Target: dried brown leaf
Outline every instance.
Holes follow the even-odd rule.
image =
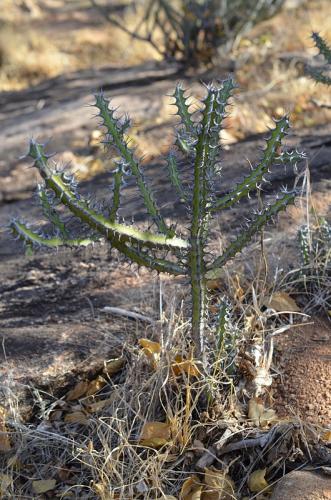
[[[144,354],[148,359],[152,368],[155,369],[157,368],[158,361],[160,356],[160,354],[152,352],[151,350],[145,347],[142,350]]]
[[[194,475],[185,480],[182,486],[180,494],[180,500],[201,500],[202,490],[203,485],[202,485],[197,476]]]
[[[260,492],[269,486],[265,478],[266,471],[266,467],[265,469],[258,469],[253,472],[249,477],[248,482],[248,486],[251,492],[256,493]]]
[[[331,430],[328,430],[324,432],[322,436],[323,441],[328,442],[326,443],[331,443]]]
[[[120,371],[124,366],[126,361],[125,358],[121,357],[119,358],[113,359],[105,363],[104,373],[111,377],[112,376]]]
[[[97,378],[89,382],[88,387],[86,392],[86,396],[90,396],[93,395],[98,392],[106,385],[106,381],[105,380],[102,376],[98,376]]]
[[[154,448],[158,448],[170,442],[171,434],[171,428],[170,424],[162,422],[146,422],[143,427],[140,435],[139,442],[142,446],[145,446]]]
[[[59,469],[57,474],[61,482],[67,482],[72,475],[72,470],[67,468],[62,467],[62,468]]]
[[[64,422],[70,424],[77,424],[86,425],[90,422],[89,421],[86,415],[81,411],[74,411],[76,412],[68,413],[64,418]]]
[[[221,286],[221,280],[219,279],[209,279],[211,280],[207,280],[206,285],[208,289],[208,290],[212,291],[216,290],[220,290]]]
[[[79,381],[74,387],[74,388],[69,391],[68,392],[66,396],[66,400],[69,401],[77,400],[78,399],[85,395],[89,385],[89,381]]]
[[[274,309],[276,312],[281,312],[285,311],[290,312],[300,312],[300,309],[294,300],[295,299],[292,299],[288,293],[284,292],[275,292],[271,297],[269,303],[264,304],[266,305],[270,308]]]
[[[85,406],[84,404],[84,408],[90,413],[94,413],[97,412],[101,410],[107,406],[111,405],[113,403],[114,399],[112,397],[110,398],[109,398],[92,403]]]
[[[157,342],[154,342],[148,339],[144,338],[143,338],[138,341],[145,355],[148,359],[152,368],[156,369],[158,362],[160,358],[161,349],[161,345]]]
[[[44,480],[40,480],[34,481],[32,483],[32,488],[34,492],[34,493],[39,494],[45,493],[49,491],[54,490],[56,486],[56,480],[54,479],[48,479]]]
[[[58,421],[62,420],[63,412],[63,410],[56,410],[52,412],[51,413],[49,419],[51,422]]]
[[[256,426],[263,427],[267,426],[270,423],[278,420],[276,413],[273,409],[265,409],[264,403],[258,398],[254,398],[249,401],[248,406],[248,418],[253,421]]]
[[[0,407],[0,453],[6,453],[10,451],[12,447],[10,441],[6,425],[6,421],[7,413],[5,409],[1,406]]]
[[[186,360],[180,355],[176,355],[175,358],[175,362],[171,365],[171,369],[174,375],[177,376],[181,375],[181,374],[185,373],[190,376],[197,377],[201,375],[201,373],[197,367],[193,360]]]
[[[235,277],[236,285],[235,284],[235,289],[234,298],[240,302],[242,302],[244,298],[245,294],[243,288],[241,287],[240,280],[239,276],[236,273]]]
[[[161,351],[161,346],[159,342],[155,342],[145,338],[142,338],[138,340],[139,344],[142,348],[146,348],[150,350],[151,352],[155,354],[159,354]]]
[[[2,498],[2,495],[5,495],[8,489],[12,486],[13,482],[13,479],[11,475],[0,473],[0,498]],[[5,497],[8,498],[10,497]]]
[[[235,486],[230,476],[224,472],[211,467],[212,468],[206,468],[204,478],[205,487],[202,496],[202,500],[230,500],[234,498],[234,490]]]

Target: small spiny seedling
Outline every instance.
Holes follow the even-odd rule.
[[[312,227],[306,224],[299,229],[298,234],[298,239],[302,265],[301,269],[291,277],[292,281],[296,283],[298,289],[304,288],[305,292],[309,298],[308,308],[309,312],[316,310],[318,311],[323,310],[329,312],[331,305],[330,280],[331,268],[331,225],[325,218],[315,216],[315,223]],[[306,71],[316,82],[329,86],[331,85],[331,49],[323,38],[318,33],[313,32],[311,36],[321,57],[325,62],[324,66],[315,67],[307,66]]]
[[[191,334],[198,358],[205,353],[205,328],[208,306],[207,280],[220,276],[222,268],[249,244],[252,238],[281,211],[294,202],[296,193],[284,190],[279,193],[274,202],[257,211],[252,219],[241,231],[235,240],[228,244],[221,255],[214,257],[207,251],[210,224],[212,217],[229,208],[261,187],[272,166],[294,165],[305,156],[295,151],[280,153],[281,144],[289,129],[289,118],[285,116],[274,123],[261,154],[261,158],[246,177],[223,196],[218,196],[214,186],[220,175],[220,159],[221,147],[219,138],[227,112],[227,107],[235,87],[234,81],[230,78],[220,83],[206,85],[206,93],[198,119],[191,113],[188,99],[181,84],[177,85],[173,95],[180,121],[177,132],[176,151],[169,154],[168,161],[169,177],[181,201],[187,206],[189,237],[185,239],[166,223],[155,198],[145,178],[140,164],[126,136],[130,123],[129,118],[119,119],[103,93],[96,94],[95,104],[105,132],[104,143],[111,153],[115,150],[118,163],[114,177],[112,202],[107,206],[101,206],[82,196],[73,178],[53,164],[42,143],[31,140],[28,154],[44,180],[38,191],[44,214],[53,227],[53,232],[45,235],[29,227],[25,222],[13,220],[10,225],[12,233],[30,247],[44,246],[54,248],[65,245],[73,247],[90,245],[100,240],[106,240],[129,261],[159,272],[187,276],[190,281],[191,299]],[[134,178],[155,229],[146,231],[119,221],[118,212],[121,200],[121,189],[124,180],[129,174]],[[80,223],[80,234],[75,236],[59,213],[58,205],[64,206]],[[192,186],[183,184],[180,166],[184,160],[191,169],[193,180]],[[221,311],[217,330],[219,348],[224,348],[224,312]]]
[[[294,286],[296,293],[304,295],[305,309],[308,313],[324,311],[328,315],[331,308],[331,225],[325,218],[316,216],[315,224],[301,226],[298,232],[298,238],[301,257],[301,265],[300,269],[288,274],[287,280],[288,286]]]

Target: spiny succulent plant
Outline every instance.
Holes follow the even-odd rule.
[[[331,86],[331,49],[326,42],[317,32],[313,32],[311,36],[319,52],[319,56],[324,59],[324,65],[322,66],[314,67],[309,64],[306,68],[307,72],[316,82]]]
[[[207,315],[207,280],[219,276],[224,265],[245,247],[259,231],[281,211],[294,201],[296,193],[283,190],[272,203],[257,211],[252,219],[240,232],[236,239],[228,244],[221,255],[214,257],[207,250],[210,223],[213,216],[231,207],[254,191],[260,188],[272,166],[293,165],[305,156],[297,151],[280,152],[282,141],[289,130],[289,118],[285,116],[274,123],[261,154],[261,158],[246,177],[223,196],[218,196],[214,185],[221,175],[220,162],[221,147],[219,138],[227,112],[227,107],[235,86],[231,77],[221,83],[206,85],[206,95],[198,112],[192,113],[184,88],[178,84],[173,95],[180,121],[177,132],[176,149],[170,153],[167,161],[170,180],[182,203],[186,204],[189,233],[188,238],[183,238],[176,229],[167,223],[146,180],[141,166],[126,134],[131,120],[119,118],[102,92],[96,95],[95,103],[104,131],[104,144],[117,159],[117,169],[114,176],[112,203],[103,206],[83,197],[74,179],[65,172],[52,164],[51,157],[45,151],[45,146],[32,139],[28,153],[44,181],[37,191],[45,215],[53,227],[53,232],[46,235],[29,227],[25,222],[13,220],[10,225],[12,233],[31,247],[40,246],[55,248],[63,245],[72,247],[89,245],[103,239],[130,261],[158,272],[187,276],[190,280],[192,311],[191,315],[192,335],[198,357],[204,352],[205,326]],[[123,181],[129,174],[134,178],[147,211],[153,222],[154,230],[146,231],[119,221],[118,211],[120,204]],[[79,221],[80,229],[79,236],[72,237],[72,232],[58,211],[59,205],[63,206]],[[191,186],[183,182],[180,168],[184,161],[191,169],[193,178]],[[222,310],[218,331],[222,331]]]
[[[318,259],[328,261],[329,272],[330,271],[331,237],[331,226],[326,219],[320,217],[317,225],[313,228],[309,228],[308,224],[301,227],[298,232],[298,237],[302,262],[304,266],[310,266],[312,262]]]
[[[261,0],[257,2],[253,0],[172,0],[137,0],[130,5],[143,6],[143,13],[134,30],[129,30],[126,24],[107,12],[98,0],[92,0],[92,3],[104,12],[109,21],[128,33],[135,38],[150,43],[165,59],[176,60],[188,65],[196,65],[200,63],[211,63],[219,47],[229,48],[234,40],[241,34],[259,22],[272,16],[283,6],[284,0]]]

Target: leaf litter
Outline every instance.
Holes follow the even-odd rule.
[[[235,360],[236,370],[233,375],[218,361],[218,372],[208,367],[203,367],[194,358],[186,341],[185,325],[178,327],[178,321],[168,329],[174,333],[166,348],[162,343],[145,338],[139,339],[137,347],[124,346],[122,356],[105,362],[91,377],[78,381],[59,398],[45,402],[45,409],[33,431],[29,422],[16,426],[5,410],[1,411],[0,454],[7,469],[0,479],[1,492],[13,492],[13,482],[19,483],[22,494],[46,494],[66,498],[144,499],[225,500],[232,498],[242,498],[270,491],[269,485],[282,476],[286,469],[305,462],[316,463],[323,454],[330,435],[328,429],[317,430],[296,419],[280,419],[272,407],[272,401],[269,396],[271,365],[270,345],[263,340],[263,333],[269,320],[267,309],[256,314],[250,309],[241,321],[247,337],[240,341]],[[42,464],[38,477],[34,477],[32,459]],[[245,298],[244,285],[241,283],[237,301],[242,305]],[[281,318],[272,318],[274,329],[278,327]],[[247,330],[248,316],[255,318]],[[22,429],[26,429],[22,448]],[[27,471],[31,480],[24,480]]]

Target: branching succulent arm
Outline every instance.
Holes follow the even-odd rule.
[[[317,33],[313,32],[311,36],[319,53],[319,55],[323,58],[325,62],[324,66],[316,68],[317,67],[307,66],[307,72],[316,82],[324,84],[330,86],[331,84],[331,48],[321,36]]]
[[[260,230],[295,199],[295,193],[282,192],[273,203],[262,209],[242,231],[239,236],[225,248],[223,254],[212,260],[207,251],[209,228],[213,215],[231,207],[263,184],[265,176],[273,166],[279,168],[284,164],[293,165],[305,156],[295,151],[279,153],[281,143],[289,128],[287,116],[277,121],[268,138],[260,160],[247,177],[222,197],[217,197],[215,187],[220,178],[219,164],[221,152],[219,138],[230,99],[235,87],[231,78],[217,85],[208,85],[199,118],[192,114],[183,87],[179,84],[174,92],[175,103],[180,120],[176,143],[178,152],[172,151],[168,159],[169,176],[179,198],[187,206],[187,223],[190,235],[185,239],[166,223],[155,197],[146,180],[141,166],[128,142],[126,132],[130,125],[129,119],[121,120],[115,116],[115,111],[103,94],[97,94],[95,103],[105,133],[104,142],[111,153],[114,149],[119,157],[113,179],[112,199],[108,206],[99,206],[80,193],[74,179],[56,167],[42,145],[31,140],[28,154],[43,179],[43,185],[39,186],[38,196],[44,214],[53,230],[47,235],[33,229],[25,222],[13,220],[10,225],[12,233],[30,247],[86,246],[105,239],[129,261],[159,272],[186,276],[190,283],[192,311],[192,336],[198,358],[205,352],[205,324],[207,317],[207,294],[206,279],[220,275],[223,266],[245,247]],[[119,221],[119,210],[125,194],[122,190],[125,178],[131,175],[138,188],[147,212],[153,223],[151,230],[146,231]],[[181,173],[181,165],[185,162],[192,170],[192,186],[184,185]],[[63,212],[68,212],[72,219],[79,221],[79,234],[75,236],[70,224],[66,222]]]

